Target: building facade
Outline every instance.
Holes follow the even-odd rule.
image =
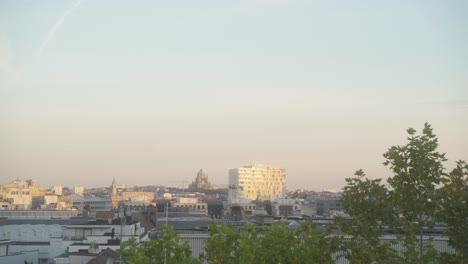
[[[73,193],[79,195],[83,196],[84,194],[84,187],[82,186],[74,186]]]
[[[3,185],[0,185],[0,202],[5,203],[9,203],[13,209],[22,210],[26,210],[31,208],[32,202],[32,197],[31,188],[28,182],[17,180],[11,183]]]
[[[171,207],[173,212],[178,212],[190,214],[207,216],[208,214],[208,205],[206,202],[202,202],[198,199],[200,198],[190,197],[178,197],[175,201],[171,201]]]
[[[329,217],[330,217],[338,212],[344,212],[343,208],[342,207],[341,200],[338,198],[332,198],[330,199],[321,199],[316,201],[316,214],[320,216]]]
[[[246,166],[229,170],[229,200],[231,203],[235,203],[237,199],[242,198],[253,200],[271,200],[284,197],[286,192],[286,175],[285,170],[279,167],[257,164],[255,165]]]
[[[154,193],[152,192],[133,192],[135,191],[130,192],[126,191],[128,192],[122,192],[122,201],[129,201],[133,202],[137,201],[146,202],[152,202],[154,199]]]
[[[294,199],[276,199],[271,203],[272,209],[272,215],[276,217],[290,217],[294,216],[298,217],[302,217],[302,206],[300,202]]]
[[[106,198],[96,197],[88,198],[75,194],[73,194],[66,197],[67,201],[71,203],[79,212],[82,212],[86,210],[90,212],[90,213],[94,213],[97,211],[108,211],[112,209],[112,201],[110,198]]]

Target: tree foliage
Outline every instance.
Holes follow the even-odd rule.
[[[340,217],[335,219],[335,223],[346,236],[341,238],[341,251],[345,257],[352,263],[369,263],[373,262],[380,263],[398,263],[400,260],[397,254],[391,247],[389,242],[385,243],[381,241],[380,237],[385,234],[382,223],[391,222],[395,219],[395,215],[389,201],[389,192],[385,185],[381,184],[381,179],[366,179],[363,171],[360,170],[355,173],[355,177],[346,179],[347,185],[341,198],[342,206],[351,218]]]
[[[180,243],[180,239],[175,230],[169,226],[163,226],[161,230],[160,235],[157,239],[144,242],[143,244],[138,244],[134,238],[122,243],[119,252],[123,260],[131,264],[158,264],[162,263],[167,264],[191,264],[199,263],[199,261],[192,257],[190,248],[188,243]]]
[[[449,176],[444,166],[445,154],[438,152],[438,140],[433,131],[432,127],[426,123],[421,134],[417,134],[415,130],[411,128],[407,130],[407,144],[400,146],[393,146],[383,155],[385,159],[384,165],[389,167],[393,175],[387,179],[387,184],[382,184],[380,179],[373,180],[366,178],[362,170],[357,172],[354,178],[349,178],[342,197],[343,206],[349,215],[350,219],[342,218],[338,219],[337,223],[343,233],[351,237],[342,240],[342,251],[347,259],[354,263],[368,263],[372,262],[383,263],[433,263],[437,258],[437,253],[431,243],[423,243],[423,233],[424,229],[433,227],[437,220],[441,220],[447,224],[447,234],[450,239],[450,244],[457,249],[458,254],[466,255],[467,235],[466,181],[467,167],[464,162],[459,162],[457,167]],[[383,243],[379,238],[384,234],[382,226],[392,227],[404,249],[399,258],[389,244]]]
[[[326,236],[325,231],[317,230],[312,223],[306,223],[296,230],[291,230],[286,227],[284,223],[275,224],[270,227],[264,227],[260,229],[250,224],[244,226],[237,231],[234,226],[225,224],[221,225],[215,223],[210,226],[210,234],[205,247],[207,263],[221,264],[242,263],[327,263],[333,263],[331,256],[335,249],[332,238]]]
[[[213,263],[218,264],[223,263],[228,264],[232,263],[236,263],[237,257],[232,252],[238,251],[239,237],[240,239],[239,233],[236,232],[233,225],[225,225],[227,224],[219,225],[218,225],[217,220],[210,225],[209,230],[209,238],[208,238],[205,246],[205,250],[208,254],[205,257],[209,263]]]
[[[455,169],[449,174],[449,178],[441,189],[440,192],[441,209],[439,212],[439,220],[445,222],[447,226],[446,234],[449,238],[449,244],[456,249],[457,257],[468,263],[468,164],[463,161],[458,161]]]
[[[421,135],[417,135],[415,130],[411,128],[407,130],[408,136],[406,145],[402,146],[393,146],[384,154],[385,160],[384,165],[389,166],[394,175],[388,178],[388,182],[391,188],[389,193],[391,204],[396,212],[400,217],[397,222],[393,223],[405,247],[404,256],[405,260],[410,263],[427,263],[434,259],[436,253],[434,248],[429,244],[423,244],[423,229],[427,227],[432,227],[435,222],[438,208],[437,201],[438,193],[438,186],[443,183],[446,177],[446,173],[443,163],[446,159],[445,154],[437,152],[438,144],[438,140],[434,133],[430,125],[426,123]]]

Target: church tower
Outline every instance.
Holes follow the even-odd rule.
[[[112,190],[112,194],[113,196],[117,194],[117,186],[115,178],[114,179],[112,182],[112,187],[111,185]]]

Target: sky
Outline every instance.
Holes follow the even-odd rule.
[[[407,127],[421,131],[425,122],[430,123],[439,139],[441,152],[447,152],[447,168],[452,168],[457,160],[468,160],[468,1],[412,1],[256,0],[144,1],[97,0],[35,1],[0,0],[0,185],[18,179],[36,179],[40,186],[109,186],[113,179],[128,186],[159,185],[183,187],[194,180],[199,169],[204,169],[213,184],[227,184],[228,169],[256,163],[279,166],[286,169],[288,189],[341,189],[356,170],[363,169],[370,178],[385,178],[391,175],[381,155],[391,146],[405,144]]]

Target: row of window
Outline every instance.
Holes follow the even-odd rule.
[[[189,208],[205,209],[205,205],[176,205],[177,208],[181,207],[182,209],[182,207]]]
[[[18,194],[26,195],[30,195],[30,191],[21,191],[23,192],[17,191],[8,191],[10,192],[6,192],[12,195],[20,195]]]

